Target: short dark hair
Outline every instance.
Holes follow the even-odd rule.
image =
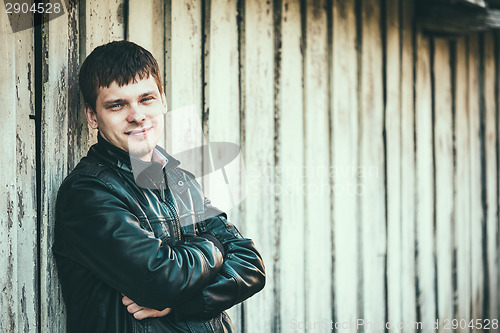
[[[155,80],[161,94],[163,91],[163,86],[160,76],[159,66],[156,60],[149,51],[138,45],[129,41],[121,40],[123,41],[115,41],[96,47],[87,57],[80,68],[79,77],[80,90],[81,90],[85,103],[95,112],[99,87],[109,87],[114,80],[120,87],[136,81],[137,76],[141,79],[146,79],[151,75]]]

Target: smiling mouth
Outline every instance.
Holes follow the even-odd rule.
[[[132,130],[125,133],[125,134],[133,136],[145,135],[146,134],[152,129],[152,125],[151,127],[144,128]]]

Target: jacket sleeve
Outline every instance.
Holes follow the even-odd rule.
[[[138,218],[130,212],[127,205],[113,187],[97,178],[77,176],[77,179],[62,185],[57,198],[55,235],[63,244],[69,258],[90,269],[97,277],[143,306],[160,310],[169,307],[174,307],[182,301],[197,293],[214,280],[223,263],[223,256],[211,241],[198,237],[192,237],[180,245],[171,247],[163,243],[151,233],[141,228]]]
[[[224,263],[219,273],[211,284],[207,286],[199,293],[174,309],[175,320],[183,320],[190,317],[204,319],[209,319],[238,303],[242,302],[262,289],[265,284],[265,270],[262,258],[251,239],[243,238],[237,229],[225,219],[222,214],[199,223],[199,229],[201,233],[207,233],[217,238],[222,244],[226,253]]]

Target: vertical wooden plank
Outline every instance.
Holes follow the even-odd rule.
[[[239,76],[238,25],[236,21],[238,13],[238,0],[213,0],[210,4],[209,26],[207,30],[207,41],[206,59],[208,71],[204,72],[208,88],[205,100],[205,108],[209,114],[209,141],[226,141],[236,143],[240,143],[240,136],[239,93],[238,80]]]
[[[237,12],[237,0],[226,1],[216,0],[210,3],[210,9],[205,13],[207,17],[206,32],[205,83],[206,89],[204,105],[205,114],[204,121],[204,128],[206,129],[208,142],[228,142],[240,145],[239,66]],[[205,193],[217,207],[228,209],[229,216],[237,225],[239,220],[238,213],[238,205],[244,193],[239,193],[241,180],[238,172],[243,166],[237,157],[234,167],[234,172],[228,175],[234,182],[229,184],[231,189],[219,183],[224,179],[214,177],[208,178],[205,188]],[[217,149],[211,148],[212,159],[221,158],[226,152],[227,146],[221,146]]]
[[[247,171],[248,196],[246,200],[245,223],[245,233],[255,241],[257,248],[261,250],[266,268],[266,287],[246,303],[245,314],[245,324],[244,331],[249,332],[261,332],[276,331],[279,319],[279,305],[275,299],[275,295],[279,299],[280,288],[276,283],[279,279],[277,265],[280,259],[276,247],[276,242],[282,218],[275,214],[275,201],[273,185],[275,181],[275,153],[274,138],[275,134],[274,107],[274,57],[273,8],[271,2],[253,1],[245,1],[244,6],[245,17],[244,28],[245,32],[244,39],[242,64],[244,72],[244,95],[243,144],[245,160],[248,166]]]
[[[56,266],[52,255],[53,233],[53,225],[55,218],[55,202],[58,189],[62,181],[68,172],[68,168],[77,157],[72,154],[79,154],[69,150],[71,143],[84,147],[86,142],[86,137],[79,137],[77,133],[85,133],[77,128],[81,123],[71,123],[71,128],[68,121],[70,117],[75,121],[77,112],[82,112],[78,107],[75,97],[78,93],[75,82],[75,68],[78,68],[78,54],[74,51],[79,49],[77,23],[78,10],[77,5],[67,9],[67,14],[45,23],[42,28],[42,54],[46,55],[42,60],[42,78],[43,86],[40,94],[42,99],[41,122],[41,187],[40,241],[40,254],[41,332],[65,332],[66,326],[65,310],[58,280]],[[67,157],[70,152],[72,157]]]
[[[357,174],[358,162],[358,80],[357,76],[358,64],[355,1],[341,0],[334,0],[332,19],[333,23],[332,70],[332,151],[333,161],[332,165],[333,189],[333,244],[335,257],[334,266],[334,305],[335,321],[354,321],[362,315],[358,310],[362,305],[362,295],[359,286],[361,280],[360,243],[359,225],[360,217],[357,203],[359,197],[356,191],[358,184]]]
[[[205,13],[209,24],[205,27],[207,36],[205,58],[206,66],[205,75],[206,89],[204,109],[207,115],[205,124],[208,128],[208,142],[228,142],[240,145],[239,65],[237,9],[238,0],[212,0],[210,4],[209,11]],[[226,211],[229,218],[240,230],[246,237],[241,218],[239,201],[233,203],[231,199],[243,198],[245,194],[241,178],[244,174],[240,174],[238,170],[245,171],[242,162],[239,158],[233,162],[236,173],[230,173],[230,190],[235,192],[229,192],[221,178],[215,179],[209,178],[205,187],[205,195],[211,199],[214,205],[224,209],[223,205],[231,208]],[[242,331],[241,313],[243,305],[239,304],[227,311],[237,331]],[[224,146],[220,150],[211,150],[212,157],[223,156]]]
[[[412,0],[405,0],[400,2],[402,15],[401,22],[401,118],[401,221],[402,266],[401,264],[402,285],[401,318],[403,322],[413,323],[417,321],[416,310],[416,278],[415,243],[416,214],[415,205],[416,191],[415,176],[415,153],[414,92],[414,39],[415,33],[413,27],[414,14],[413,9],[414,4]],[[415,327],[406,327],[405,333],[417,332]]]
[[[53,242],[53,226],[55,214],[54,208],[58,187],[67,173],[68,118],[67,109],[68,94],[66,90],[68,67],[68,52],[60,50],[68,50],[68,17],[64,15],[59,18],[45,23],[42,31],[43,37],[43,52],[50,55],[43,60],[42,65],[45,69],[43,78],[42,109],[41,124],[42,128],[41,147],[45,147],[41,152],[42,158],[42,198],[40,238],[40,265],[41,283],[40,287],[41,297],[41,331],[65,332],[65,323],[64,306],[62,296],[57,278],[57,272],[51,249]]]
[[[170,56],[166,60],[167,84],[167,88],[170,93],[169,104],[173,110],[193,103],[196,107],[201,117],[202,107],[202,90],[203,86],[202,69],[202,4],[200,0],[182,0],[180,1],[171,1],[169,4],[170,11],[165,14],[169,16],[168,21],[171,25],[166,27],[166,32],[169,43],[167,50]]]
[[[418,278],[417,293],[418,297],[417,304],[417,317],[419,321],[428,323],[437,320],[436,305],[436,298],[434,281],[435,277],[434,246],[434,235],[433,231],[434,217],[434,187],[432,117],[432,100],[430,66],[430,44],[428,39],[419,33],[416,42],[416,91],[415,102],[416,159],[417,172],[416,176],[417,192],[416,210],[417,214],[416,228],[417,238],[417,272]],[[429,329],[423,332],[434,332]]]
[[[1,127],[3,142],[0,151],[1,159],[0,168],[2,192],[0,226],[3,238],[0,247],[1,264],[4,268],[0,274],[0,307],[3,311],[0,316],[0,331],[8,332],[37,330],[38,319],[37,251],[36,203],[34,157],[34,121],[28,117],[34,113],[33,88],[34,83],[33,52],[33,28],[13,33],[7,16],[3,11],[0,15],[0,38],[4,46],[1,52],[5,63],[0,72],[2,78],[0,102],[4,109],[6,118]]]
[[[496,113],[497,107],[495,91],[495,86],[496,80],[495,75],[496,71],[495,56],[495,41],[493,32],[485,32],[484,37],[484,87],[485,113],[484,117],[485,127],[485,160],[486,164],[485,168],[486,190],[486,239],[482,239],[487,243],[487,251],[488,283],[487,287],[488,291],[488,309],[482,313],[487,313],[489,318],[498,318],[498,300],[499,296],[497,283],[498,279],[498,252],[497,243],[498,231],[497,204],[498,200],[497,195],[498,171],[496,149]]]
[[[478,44],[479,35],[470,35],[469,42],[469,72],[468,76],[469,80],[469,127],[471,176],[470,181],[471,205],[470,225],[471,245],[471,285],[472,319],[479,318],[483,318],[483,284],[484,280],[483,271],[483,243],[482,235],[484,214],[482,204],[481,163],[480,126],[479,89],[479,42]],[[474,332],[479,331],[474,328]]]
[[[85,43],[81,43],[84,48],[84,52],[80,55],[84,58],[96,47],[102,44],[116,40],[121,40],[125,38],[124,13],[124,0],[113,0],[107,1],[91,0],[87,0],[84,5],[85,10],[79,14],[84,15],[85,33],[81,38],[84,38]]]
[[[164,27],[164,4],[162,0],[141,1],[137,0],[128,0],[128,16],[123,18],[127,20],[127,34],[126,39],[139,45],[150,51],[157,61],[162,75],[164,75],[164,36],[165,32]]]
[[[304,177],[303,173],[304,157],[303,88],[303,64],[301,50],[301,9],[299,0],[283,0],[280,12],[274,14],[281,20],[274,23],[281,26],[281,49],[279,66],[276,73],[279,84],[278,109],[277,121],[279,142],[276,170],[276,190],[275,194],[279,203],[279,212],[282,223],[279,236],[280,241],[278,249],[280,261],[278,261],[279,277],[280,328],[285,331],[293,327],[295,321],[304,322],[305,318],[305,273],[304,259],[305,253],[304,242],[305,238],[304,203],[304,192]],[[302,327],[296,331],[303,331]]]
[[[203,133],[199,130],[202,126],[203,96],[202,47],[203,43],[202,36],[203,32],[202,25],[202,0],[183,0],[179,1],[167,1],[166,24],[166,39],[167,39],[165,64],[166,68],[166,88],[167,102],[171,110],[179,109],[189,105],[189,115],[181,120],[176,119],[173,124],[167,124],[167,146],[171,142],[171,147],[182,145],[193,148],[203,145]],[[202,157],[194,154],[182,162],[189,169],[189,164],[194,168],[201,167]],[[183,134],[182,137],[170,135],[168,130],[172,125]]]
[[[65,9],[68,16],[68,34],[75,37],[70,38],[68,48],[68,53],[69,61],[72,65],[68,67],[68,79],[67,83],[68,95],[68,144],[67,148],[68,154],[68,171],[73,169],[80,160],[82,156],[86,155],[88,148],[93,141],[89,141],[89,129],[83,109],[83,99],[80,98],[81,94],[79,90],[79,81],[80,60],[85,53],[82,53],[85,47],[86,41],[81,41],[82,36],[85,36],[85,24],[80,21],[82,17],[85,22],[84,12],[85,7],[78,5],[86,2],[67,1],[70,7]]]
[[[330,93],[329,71],[331,67],[329,63],[329,42],[328,11],[327,1],[317,1],[307,0],[306,5],[306,18],[305,37],[306,41],[305,56],[305,75],[304,79],[305,99],[305,156],[304,163],[306,172],[305,177],[305,217],[304,221],[306,230],[305,249],[305,283],[306,287],[305,308],[306,322],[320,322],[326,318],[332,319],[332,288],[333,284],[332,267],[332,244],[331,183],[332,179],[330,171],[331,127],[329,111]],[[297,51],[297,57],[301,53]]]
[[[35,114],[34,105],[34,56],[33,51],[34,37],[33,28],[15,33],[15,39],[16,43],[15,48],[16,94],[17,98],[16,113],[16,174],[17,204],[14,208],[18,210],[16,223],[17,245],[16,253],[18,264],[18,273],[16,279],[18,291],[18,313],[19,331],[29,332],[37,330],[38,322],[38,283],[37,260],[38,248],[37,244],[36,195],[35,131],[35,121],[29,117]]]
[[[360,108],[359,121],[360,130],[359,153],[359,168],[358,178],[362,193],[359,198],[361,207],[362,250],[363,304],[363,317],[375,322],[384,322],[386,317],[385,309],[386,297],[386,237],[385,168],[384,143],[383,135],[384,125],[382,43],[381,20],[381,1],[363,0],[361,10],[361,27],[362,31],[361,52],[361,80],[359,104]],[[384,328],[373,328],[374,332],[383,332]]]
[[[5,11],[0,11],[0,40],[3,46],[0,51],[4,64],[0,69],[0,88],[2,92],[0,96],[0,102],[3,108],[4,121],[0,124],[4,141],[0,148],[0,183],[2,187],[2,200],[0,200],[0,230],[3,238],[0,244],[0,264],[3,268],[0,274],[0,319],[0,332],[14,332],[22,329],[19,320],[18,286],[17,282],[18,266],[17,246],[18,242],[17,232],[18,210],[17,211],[18,201],[16,187],[16,82],[16,51],[15,37],[11,29],[7,15]]]
[[[471,283],[470,228],[470,158],[469,119],[468,96],[468,50],[466,38],[461,38],[456,41],[455,72],[455,147],[456,154],[455,187],[457,189],[454,196],[455,204],[455,240],[457,289],[456,302],[456,318],[470,321],[471,287]],[[470,332],[469,327],[459,332]]]
[[[387,291],[388,313],[388,318],[390,322],[396,323],[402,321],[402,296],[403,292],[402,281],[402,257],[403,253],[402,234],[402,225],[407,222],[401,218],[401,194],[402,189],[401,184],[401,156],[402,152],[401,123],[402,119],[401,100],[401,70],[400,4],[399,0],[388,0],[386,4],[386,93],[386,108],[385,113],[386,135],[387,175],[387,282],[389,287]],[[401,332],[399,328],[395,326],[394,331]]]
[[[452,250],[453,232],[452,228],[453,210],[453,182],[454,178],[453,161],[452,105],[450,58],[450,46],[448,40],[434,39],[434,94],[435,98],[434,121],[435,176],[436,213],[436,241],[438,309],[439,318],[453,318],[453,303]],[[441,324],[438,332],[443,332],[447,330]]]

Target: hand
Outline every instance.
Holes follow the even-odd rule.
[[[140,320],[151,317],[162,317],[168,314],[172,311],[172,308],[165,308],[164,310],[160,311],[153,309],[145,307],[140,306],[133,301],[129,298],[123,294],[122,303],[127,307],[127,311],[133,315],[135,319]]]
[[[198,227],[201,234],[209,234],[213,236],[224,246],[226,242],[243,237],[241,235],[234,225],[229,222],[222,216],[216,216],[205,220],[198,223]]]

